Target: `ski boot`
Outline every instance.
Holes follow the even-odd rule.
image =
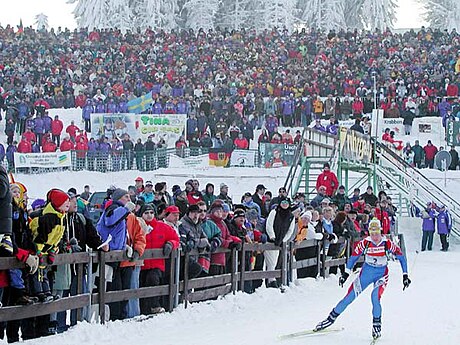
[[[336,319],[339,315],[333,310],[332,310],[329,315],[326,319],[322,321],[317,324],[314,330],[316,332],[323,330],[329,327],[334,323]]]
[[[372,337],[375,339],[377,339],[381,337],[381,317],[374,317],[373,320]]]

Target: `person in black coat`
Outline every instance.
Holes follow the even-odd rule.
[[[267,209],[266,209],[264,200],[264,196],[266,189],[265,185],[260,184],[258,185],[257,185],[255,193],[252,196],[253,201],[260,207],[261,213],[261,217],[265,219],[268,215]]]
[[[368,186],[366,190],[366,193],[364,193],[360,196],[364,199],[365,203],[366,204],[370,204],[371,206],[375,206],[375,205],[378,200],[378,199],[373,192],[373,188],[370,186]]]
[[[458,153],[455,148],[455,146],[451,146],[451,150],[449,152],[452,158],[452,160],[450,166],[449,165],[449,170],[456,170],[459,163],[459,157]]]
[[[364,130],[361,125],[360,122],[362,121],[358,118],[359,119],[355,119],[355,124],[350,127],[350,130],[353,130],[358,132],[362,134],[364,134]]]

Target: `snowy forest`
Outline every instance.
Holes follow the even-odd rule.
[[[149,28],[169,30],[182,28],[196,30],[200,29],[209,30],[217,27],[233,29],[255,29],[259,31],[276,27],[292,30],[298,28],[313,28],[325,30],[356,29],[383,30],[394,27],[398,0],[67,0],[68,3],[76,3],[74,14],[79,27],[98,28],[118,28],[123,31]],[[450,30],[458,27],[460,23],[460,0],[417,0],[423,10],[424,16],[431,27]]]

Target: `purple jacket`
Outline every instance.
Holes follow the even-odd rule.
[[[437,216],[436,218],[438,234],[447,234],[450,232],[452,223],[450,215],[447,210],[445,211],[440,211]]]
[[[156,102],[153,107],[153,114],[162,114],[163,109],[161,104],[160,102]]]
[[[95,107],[95,112],[98,113],[105,113],[106,111],[105,107],[106,108],[104,103],[100,102],[98,102]]]
[[[13,162],[14,160],[14,152],[17,152],[17,147],[13,145],[9,145],[6,150],[6,157],[9,162]]]
[[[111,101],[109,101],[106,106],[107,110],[107,113],[116,113],[118,109],[117,104],[115,102]]]
[[[47,133],[51,132],[51,128],[52,118],[49,116],[43,116],[43,121],[45,133]]]
[[[184,91],[182,87],[178,86],[174,86],[172,89],[172,97],[182,97],[184,95]]]
[[[0,143],[0,162],[3,162],[4,159],[6,154],[5,149],[3,145],[3,144]]]
[[[326,132],[333,135],[337,135],[338,131],[338,126],[335,124],[328,124],[326,128]]]
[[[34,132],[37,134],[43,134],[44,132],[44,122],[42,118],[41,117],[37,117],[34,122]]]
[[[435,230],[435,221],[436,215],[434,210],[432,209],[428,210],[430,211],[424,210],[429,213],[428,214],[429,217],[424,219],[422,215],[422,231],[430,231],[434,232]]]
[[[294,111],[294,102],[291,100],[287,100],[282,103],[282,114],[285,115],[292,115]]]
[[[91,103],[89,102],[83,107],[82,112],[82,118],[85,120],[90,120],[90,117],[91,113],[94,113],[94,109]]]
[[[103,143],[99,143],[98,147],[98,151],[103,153],[108,154],[111,149],[111,145],[109,143],[101,142]]]
[[[128,110],[127,101],[120,101],[118,105],[118,112],[121,113],[126,113],[130,112]]]

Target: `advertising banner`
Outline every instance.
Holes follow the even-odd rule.
[[[71,151],[66,151],[64,152],[38,153],[22,153],[14,152],[14,158],[15,168],[27,168],[31,167],[38,168],[52,168],[67,167],[71,167],[72,164],[71,159]]]
[[[448,145],[455,146],[460,146],[460,122],[456,121],[449,121],[447,125],[447,141]]]
[[[365,163],[371,162],[373,154],[373,146],[370,140],[370,137],[344,127],[340,127],[340,153],[342,158],[354,161]]]
[[[296,144],[278,144],[264,143],[260,143],[259,146],[260,162],[264,167],[269,168],[275,168],[292,165],[294,162],[295,155],[298,145]]]
[[[110,139],[115,136],[121,140],[124,134],[128,134],[133,142],[140,138],[144,143],[150,135],[153,137],[153,142],[158,143],[162,138],[168,147],[174,147],[176,142],[185,132],[187,118],[186,114],[137,114],[122,113],[118,114],[92,114],[91,117],[92,132],[98,137],[105,136]]]

